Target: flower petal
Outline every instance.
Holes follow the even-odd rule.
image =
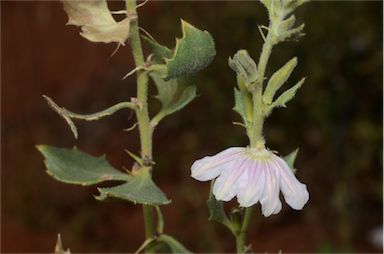
[[[279,167],[280,175],[280,187],[283,194],[285,200],[293,209],[297,210],[301,210],[306,203],[308,202],[309,198],[309,194],[306,185],[299,182],[294,175],[289,167],[284,160],[277,156],[273,154],[273,158],[275,165]]]
[[[215,182],[213,188],[212,192],[217,200],[228,201],[235,197],[238,183],[238,181],[243,173],[245,173],[247,168],[246,165],[249,160],[245,157],[241,157],[231,162],[227,169],[223,171]]]
[[[262,169],[264,170],[266,179],[265,180],[265,185],[263,193],[260,201],[262,208],[262,212],[265,217],[278,213],[281,209],[282,205],[279,196],[279,178],[280,176],[277,171],[275,166],[271,162],[270,160],[265,160]]]
[[[202,159],[198,160],[194,162],[191,168],[191,176],[197,180],[202,181],[206,181],[211,180],[217,177],[223,170],[229,166],[230,162],[236,159],[236,155],[238,155],[243,152],[245,148],[241,147],[230,147],[213,156],[207,156]]]
[[[246,182],[244,186],[238,190],[238,194],[237,195],[240,206],[245,207],[250,207],[258,202],[262,194],[264,189],[265,179],[264,171],[262,168],[263,164],[259,161],[255,161],[250,164],[247,170],[247,174],[244,173],[240,178],[247,177]]]

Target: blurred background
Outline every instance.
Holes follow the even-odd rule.
[[[101,203],[93,198],[97,187],[86,188],[57,182],[46,174],[42,157],[35,148],[35,144],[48,144],[63,147],[77,146],[94,155],[105,153],[112,165],[119,168],[131,166],[132,161],[123,150],[139,151],[137,130],[128,133],[121,130],[132,125],[136,119],[126,110],[97,122],[78,122],[79,139],[75,140],[65,122],[47,106],[41,95],[45,94],[53,98],[58,104],[78,113],[96,112],[135,95],[135,76],[122,81],[122,77],[134,67],[129,47],[122,47],[115,56],[108,60],[116,45],[91,43],[79,36],[78,28],[65,25],[67,18],[60,2],[34,1],[1,1],[1,51],[2,55],[1,76],[1,136],[1,252],[53,252],[57,233],[61,233],[65,246],[76,252],[133,252],[139,247],[144,237],[141,207],[119,200]],[[302,211],[294,211],[285,204],[282,212],[267,219],[261,216],[258,204],[248,240],[255,252],[383,252],[372,243],[373,229],[382,228],[383,209],[382,130],[383,104],[382,55],[383,3],[379,1],[314,1],[300,7],[296,15],[299,22],[306,22],[306,35],[298,42],[283,43],[274,49],[267,72],[268,76],[295,55],[299,57],[299,64],[288,84],[292,85],[303,76],[307,77],[306,82],[287,109],[276,110],[267,121],[265,131],[268,146],[284,155],[299,147],[300,151],[296,162],[299,179],[308,185],[311,200]],[[174,48],[175,36],[181,37],[179,17],[210,32],[216,40],[217,56],[211,65],[196,76],[200,96],[180,112],[165,119],[156,130],[154,140],[155,180],[173,202],[163,208],[166,223],[165,232],[175,236],[194,252],[235,252],[234,241],[229,231],[214,222],[207,222],[208,212],[206,204],[210,184],[195,181],[190,176],[190,166],[195,159],[216,153],[230,146],[244,146],[248,143],[244,130],[231,122],[241,119],[232,111],[235,74],[227,65],[227,58],[243,47],[257,60],[262,42],[256,25],[267,24],[266,11],[260,3],[252,1],[182,2],[151,1],[139,10],[140,25],[160,42]],[[110,5],[115,9],[123,7],[123,3],[114,2]],[[153,98],[154,109],[159,105]]]

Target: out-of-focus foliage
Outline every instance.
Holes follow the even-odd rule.
[[[52,250],[57,232],[61,232],[66,244],[75,252],[132,252],[143,240],[141,207],[121,202],[97,203],[90,195],[95,189],[83,190],[79,187],[57,183],[43,173],[44,166],[33,144],[42,143],[70,147],[76,144],[81,149],[95,155],[105,152],[112,165],[117,168],[130,168],[133,162],[123,149],[137,150],[136,133],[120,131],[128,126],[127,119],[134,123],[128,112],[120,112],[107,120],[96,123],[78,123],[83,134],[77,142],[62,121],[48,109],[40,95],[48,94],[60,101],[66,101],[68,108],[83,112],[92,112],[132,96],[135,92],[134,77],[118,82],[133,66],[129,50],[123,46],[110,60],[106,60],[114,50],[114,45],[94,44],[76,36],[77,28],[64,27],[67,18],[59,2],[1,2],[2,11],[2,252],[48,252]],[[314,252],[319,251],[340,252],[344,251],[381,252],[369,243],[369,231],[382,223],[382,1],[312,1],[300,7],[296,13],[297,24],[305,23],[305,36],[298,42],[284,42],[273,51],[267,78],[295,55],[300,61],[288,81],[292,85],[303,76],[307,76],[306,82],[286,110],[276,110],[266,122],[265,133],[269,148],[279,150],[284,156],[299,146],[300,150],[296,159],[297,177],[308,185],[311,197],[307,207],[301,212],[287,210],[268,219],[256,216],[255,223],[251,228],[249,241],[256,252]],[[156,168],[153,177],[173,203],[163,208],[168,234],[175,235],[192,252],[210,251],[225,252],[233,251],[232,236],[221,225],[207,220],[209,215],[205,203],[209,188],[189,177],[191,163],[196,159],[216,152],[219,148],[247,144],[247,139],[242,128],[231,123],[240,119],[233,109],[233,89],[236,83],[235,73],[228,67],[228,58],[242,48],[247,49],[252,58],[257,59],[262,39],[256,25],[268,23],[263,5],[254,1],[196,2],[175,2],[151,1],[139,9],[140,25],[165,45],[174,45],[174,34],[180,34],[178,23],[180,17],[210,32],[216,43],[217,55],[212,64],[200,74],[196,82],[199,96],[180,114],[175,114],[158,127],[154,144]],[[120,9],[124,6],[112,1],[110,8]]]

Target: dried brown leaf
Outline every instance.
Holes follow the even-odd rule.
[[[73,25],[81,27],[80,35],[92,42],[105,42],[103,43],[117,42],[123,46],[129,35],[130,20],[128,17],[118,22],[116,22],[108,8],[107,1],[105,0],[95,0],[91,1],[81,0],[63,0],[64,9],[68,15],[68,20],[67,25]]]

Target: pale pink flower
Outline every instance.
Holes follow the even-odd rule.
[[[191,168],[191,176],[197,180],[202,181],[206,181],[216,179],[213,188],[213,194],[217,200],[228,201],[232,199],[236,196],[241,207],[249,207],[260,201],[263,215],[267,217],[272,214],[276,214],[281,210],[282,206],[279,195],[281,189],[285,200],[294,210],[301,210],[309,199],[309,195],[306,185],[299,182],[286,162],[281,158],[265,148],[261,149],[257,148],[231,147],[213,156],[208,156],[194,162]]]

